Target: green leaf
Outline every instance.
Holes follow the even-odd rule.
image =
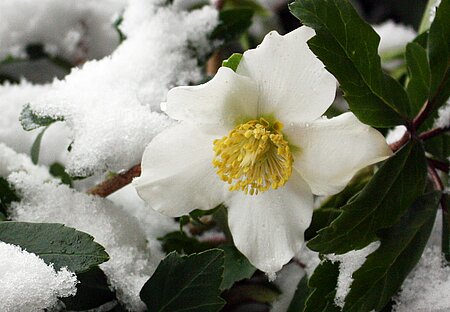
[[[40,149],[42,138],[44,134],[44,133],[48,128],[48,126],[47,126],[38,134],[31,148],[31,159],[33,163],[33,164],[37,164],[39,159]]]
[[[255,273],[256,269],[247,259],[244,255],[243,255],[233,246],[224,246],[219,248],[224,251],[224,268],[223,279],[220,288],[222,290],[228,289],[232,287],[235,282],[251,277]]]
[[[203,242],[198,241],[195,237],[188,237],[184,232],[180,231],[175,231],[167,234],[163,237],[159,238],[161,242],[164,252],[169,253],[175,251],[179,253],[191,254],[200,252],[204,251],[213,247],[213,245]]]
[[[311,292],[306,301],[304,312],[338,312],[341,310],[336,306],[334,304],[334,300],[336,292],[338,276],[339,276],[339,262],[332,263],[330,260],[324,260],[316,268],[308,283],[308,287],[311,288]]]
[[[0,241],[16,245],[18,245],[29,252],[34,253],[44,260],[48,264],[53,263],[56,270],[58,270],[62,267],[68,267],[69,270],[76,273],[81,273],[110,259],[102,246],[95,242],[93,237],[87,234],[61,224],[51,223],[2,222],[0,225]]]
[[[49,169],[50,174],[55,177],[60,179],[62,183],[70,186],[71,188],[73,183],[73,178],[68,174],[66,173],[65,168],[62,164],[56,162],[51,165]]]
[[[305,232],[305,241],[309,241],[315,237],[316,237],[319,231],[329,226],[342,212],[340,209],[332,208],[321,208],[314,211],[311,223],[307,230]]]
[[[299,281],[292,300],[288,308],[287,312],[300,312],[304,310],[306,301],[310,293],[310,289],[308,287],[308,279],[306,275]]]
[[[426,151],[438,158],[444,161],[449,157],[450,157],[450,136],[446,135],[440,135],[427,140],[424,143]]]
[[[431,82],[430,93],[432,97],[431,101],[434,101],[434,109],[439,108],[442,104],[446,102],[450,95],[450,24],[449,20],[450,12],[450,0],[442,0],[436,12],[436,15],[433,22],[430,27],[428,38],[428,56],[431,72]]]
[[[220,11],[219,16],[219,22],[218,26],[214,29],[210,36],[211,39],[215,39],[222,40],[226,43],[236,39],[244,33],[251,25],[254,12],[253,10],[246,8],[241,8],[239,9],[234,9],[224,10]]]
[[[407,45],[405,54],[409,77],[409,82],[407,86],[407,91],[411,104],[410,117],[415,117],[425,103],[429,96],[430,80],[430,69],[428,63],[426,50],[417,43],[412,42]]]
[[[224,259],[224,254],[223,250],[213,249],[208,251],[188,256],[181,256],[174,252],[170,253],[159,265],[152,277],[145,284],[140,293],[140,298],[147,306],[150,311],[168,311],[172,312],[181,311],[211,312],[218,311],[223,307],[225,302],[219,297],[220,291],[219,289],[222,279]]]
[[[404,212],[409,208],[416,198],[424,193],[427,171],[425,154],[420,142],[411,141],[388,160],[383,165],[355,199],[342,208],[342,213],[327,227],[319,232],[317,236],[308,243],[308,247],[325,254],[332,253],[342,254],[352,250],[360,249],[372,242],[378,240],[377,231],[391,226],[396,223]]]
[[[392,227],[381,231],[380,236],[380,247],[374,252],[368,256],[365,263],[352,275],[353,279],[350,291],[345,300],[345,305],[343,310],[348,312],[380,310],[388,303],[390,299],[400,288],[404,280],[417,263],[421,256],[433,227],[439,201],[441,194],[437,192],[433,192],[424,195],[418,198],[405,215],[403,215],[399,222]]]
[[[409,104],[407,94],[400,84],[382,71],[380,58],[377,51],[380,38],[371,27],[359,17],[357,13],[347,0],[298,0],[289,6],[292,13],[304,24],[311,27],[316,31],[316,35],[308,41],[309,47],[326,66],[327,70],[331,72],[338,80],[351,110],[362,122],[375,127],[390,127],[404,123],[408,114]]]
[[[2,215],[0,219],[6,219],[7,211],[11,202],[19,201],[20,200],[13,189],[10,185],[7,180],[1,177],[0,178],[0,212]]]
[[[450,215],[449,211],[442,210],[442,243],[441,241],[442,247],[442,252],[444,255],[447,262],[447,265],[450,265]],[[445,202],[446,206],[450,208],[450,195],[446,194],[443,194],[443,196],[442,201]]]
[[[19,119],[21,123],[24,130],[28,131],[36,129],[40,127],[45,127],[57,121],[62,121],[63,119],[64,118],[60,117],[41,116],[32,111],[30,105],[26,104],[23,109],[20,115]]]
[[[242,58],[242,54],[238,53],[233,53],[228,59],[223,61],[222,64],[223,67],[227,67],[233,69],[231,70],[236,71],[239,64]]]
[[[83,311],[97,308],[102,305],[116,299],[115,293],[109,288],[107,278],[103,271],[99,267],[95,267],[84,273],[77,274],[77,278],[79,282],[77,285],[77,292],[75,296],[60,298],[64,302],[66,310],[75,311]]]

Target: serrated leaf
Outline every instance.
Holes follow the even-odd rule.
[[[327,227],[319,232],[317,236],[307,244],[310,249],[326,254],[331,253],[342,254],[352,250],[361,249],[374,241],[378,240],[377,231],[391,226],[397,222],[401,216],[424,191],[427,171],[425,154],[420,142],[414,141],[410,142],[384,163],[371,180],[354,200],[342,208],[342,213]]]
[[[332,263],[330,260],[323,260],[316,268],[308,283],[308,287],[312,290],[306,301],[304,312],[338,312],[341,310],[336,306],[334,305],[334,301],[339,273],[339,262]]]
[[[77,279],[79,282],[77,285],[77,292],[75,296],[61,298],[65,305],[65,308],[70,311],[83,311],[97,308],[102,305],[116,299],[115,293],[109,288],[107,278],[103,271],[99,267],[95,267],[84,273],[77,274]]]
[[[437,10],[433,23],[431,24],[428,36],[428,56],[431,72],[431,82],[430,93],[434,97],[430,100],[434,102],[434,109],[439,108],[442,104],[446,102],[450,95],[450,24],[449,20],[450,12],[450,0],[442,0]]]
[[[404,280],[417,263],[421,256],[433,227],[439,201],[441,194],[437,192],[433,192],[419,197],[406,213],[402,217],[399,222],[392,227],[384,230],[380,234],[380,247],[374,252],[368,256],[365,262],[352,276],[353,280],[350,291],[345,300],[344,311],[352,312],[380,310],[388,303],[390,299],[400,288]]]
[[[20,246],[28,251],[37,255],[41,258],[48,264],[53,263],[56,270],[58,270],[62,267],[66,267],[71,271],[77,273],[81,273],[108,260],[109,256],[101,245],[95,242],[91,235],[57,223],[38,223],[16,222],[2,222],[0,225],[0,241]]]
[[[223,307],[225,302],[219,297],[220,291],[219,289],[222,279],[224,259],[224,254],[223,250],[213,249],[201,253],[188,256],[181,256],[174,252],[170,253],[159,265],[152,277],[145,284],[140,293],[140,298],[147,306],[149,311],[168,312],[184,311],[213,312],[218,311]]]
[[[313,28],[317,35],[308,41],[309,47],[326,66],[327,70],[331,72],[338,80],[351,110],[362,122],[375,127],[391,127],[405,122],[409,107],[409,102],[406,92],[400,84],[382,71],[380,58],[378,54],[379,37],[369,24],[365,23],[347,0],[297,0],[289,6],[291,11],[303,24]]]
[[[246,8],[241,8],[237,9],[232,9],[224,10],[220,11],[219,16],[219,23],[213,31],[210,36],[211,39],[217,39],[222,40],[226,43],[236,39],[246,31],[251,25],[254,12],[253,10]]]
[[[36,137],[31,148],[31,159],[33,163],[33,164],[37,164],[39,159],[40,149],[42,138],[45,132],[48,128],[48,126],[43,129],[42,130]]]
[[[412,42],[407,45],[405,55],[409,78],[409,82],[407,86],[407,91],[411,104],[410,117],[415,117],[425,103],[429,96],[430,90],[430,69],[428,63],[426,50],[417,43]]]
[[[33,112],[29,104],[26,104],[22,110],[19,119],[24,130],[28,131],[36,129],[40,127],[45,127],[57,121],[61,121],[64,119],[61,117],[57,117],[59,118],[48,116],[40,116]]]
[[[251,277],[255,273],[256,269],[247,259],[244,255],[243,255],[233,246],[224,246],[219,248],[224,251],[224,268],[223,279],[220,288],[222,290],[228,289],[232,287],[235,282]]]
[[[8,182],[7,180],[2,177],[0,177],[0,212],[3,216],[2,220],[3,219],[6,218],[7,211],[11,202],[18,201],[19,201],[19,198]]]
[[[236,71],[239,64],[242,58],[242,54],[238,53],[233,53],[228,59],[223,61],[222,64],[223,67],[227,67],[233,69],[231,70]]]
[[[301,312],[304,310],[306,301],[310,293],[310,289],[308,287],[308,279],[306,275],[299,281],[296,290],[289,306],[287,312]]]

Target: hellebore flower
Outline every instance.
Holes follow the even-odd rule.
[[[156,210],[166,215],[175,217],[184,215],[195,209],[211,209],[224,202],[228,209],[228,221],[235,245],[255,267],[271,275],[281,269],[301,247],[304,241],[304,232],[310,224],[313,210],[313,195],[332,195],[342,190],[359,169],[387,158],[391,153],[382,135],[374,129],[359,122],[351,112],[330,119],[320,118],[335,98],[336,81],[309,49],[306,42],[315,34],[312,29],[304,26],[284,36],[274,32],[269,33],[258,48],[245,52],[236,72],[223,66],[211,81],[199,86],[176,87],[168,92],[165,112],[180,123],[156,136],[145,150],[142,162],[142,176],[133,182],[140,196]]]

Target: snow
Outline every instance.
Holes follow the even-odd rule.
[[[441,252],[442,222],[441,210],[439,211],[430,238],[418,264],[408,276],[402,286],[401,290],[395,300],[396,304],[393,311],[398,312],[405,312],[409,311],[422,312],[428,312],[432,306],[432,312],[445,312],[450,310],[450,296],[448,296],[450,289],[450,267],[445,265],[443,256]]]
[[[35,85],[23,80],[18,84],[8,84],[0,85],[0,142],[4,143],[18,152],[30,154],[32,144],[38,134],[43,129],[38,129],[31,131],[25,131],[18,120],[24,104],[28,103],[35,98],[41,96],[50,90],[51,85],[47,84],[43,85]],[[49,127],[46,131],[41,142],[41,151],[39,161],[40,164],[50,165],[56,162],[65,163],[67,156],[67,148],[71,142],[69,130],[65,124],[58,122]]]
[[[274,282],[281,292],[280,296],[272,303],[272,307],[270,311],[275,312],[283,312],[287,311],[295,293],[298,284],[305,274],[305,270],[301,268],[297,263],[291,263],[285,266],[284,266],[282,270],[277,274],[277,278]]]
[[[16,153],[4,145],[0,143],[0,175],[5,177],[14,187],[21,198],[21,202],[11,203],[11,213],[13,220],[31,222],[52,222],[61,223],[92,235],[98,243],[104,246],[111,259],[100,266],[107,276],[110,284],[115,289],[119,300],[133,311],[143,311],[145,307],[139,298],[139,292],[144,284],[153,273],[163,256],[160,245],[156,238],[173,230],[174,226],[168,219],[150,211],[149,207],[143,206],[137,207],[132,203],[136,202],[130,194],[118,192],[115,196],[118,202],[129,203],[128,209],[140,209],[140,215],[147,213],[147,222],[151,217],[151,222],[145,224],[146,232],[144,232],[138,220],[119,205],[114,203],[110,200],[84,194],[76,191],[50,177],[45,168],[34,166],[26,155]]]
[[[378,25],[374,25],[374,29],[380,37],[380,43],[378,51],[381,54],[391,51],[404,50],[407,43],[413,40],[417,35],[414,29],[411,27],[400,24],[396,24],[395,22],[390,20]]]
[[[109,170],[116,172],[130,167],[139,162],[145,147],[153,137],[173,123],[159,110],[160,102],[164,101],[168,89],[176,85],[186,85],[199,80],[203,77],[196,58],[205,55],[195,55],[189,46],[195,46],[200,54],[207,53],[213,48],[207,37],[217,24],[217,11],[209,6],[189,12],[180,10],[174,6],[160,7],[160,0],[131,0],[123,15],[123,21],[121,28],[127,38],[111,55],[100,60],[87,62],[81,69],[75,69],[63,80],[55,80],[49,90],[31,102],[31,108],[40,116],[63,117],[72,134],[73,142],[67,163],[67,170],[71,175],[84,176]]]
[[[351,285],[353,281],[352,274],[360,268],[364,263],[368,255],[375,251],[381,244],[378,242],[373,242],[364,248],[359,250],[354,250],[341,255],[329,254],[325,257],[333,262],[339,262],[339,274],[335,299],[335,304],[342,308],[345,302],[345,298],[349,292]]]
[[[74,63],[84,59],[100,58],[111,53],[119,42],[119,37],[113,26],[114,21],[124,8],[126,0],[106,0],[102,1],[88,0],[69,1],[51,0],[1,0],[0,5],[0,41],[2,45],[0,52],[0,61],[9,55],[21,58],[26,56],[25,49],[28,44],[43,44],[46,51],[52,55],[59,55]]]
[[[435,121],[434,123],[434,127],[438,127],[443,128],[450,127],[450,100],[448,100],[447,103],[438,110],[438,117]]]
[[[3,312],[13,312],[17,311],[26,312],[42,311],[42,309],[53,307],[57,303],[58,297],[66,297],[75,295],[77,282],[76,275],[65,268],[61,268],[57,273],[54,269],[52,265],[48,265],[40,258],[36,255],[23,250],[18,246],[13,245],[0,242],[0,307]]]

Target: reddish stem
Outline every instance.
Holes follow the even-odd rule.
[[[406,131],[402,137],[397,141],[391,144],[389,144],[389,146],[393,152],[397,151],[398,150],[408,142],[411,138],[411,133],[408,131]]]
[[[442,161],[437,160],[429,158],[427,158],[427,160],[430,165],[436,169],[437,169],[446,173],[449,173],[450,169],[448,164]]]
[[[432,138],[441,134],[445,132],[450,131],[450,127],[446,127],[442,128],[435,128],[424,132],[419,135],[419,138],[422,140],[426,140]]]
[[[115,176],[109,179],[108,179],[87,191],[88,194],[95,195],[102,197],[106,197],[111,194],[115,192],[125,186],[131,183],[132,179],[140,176],[141,172],[141,165],[139,164],[134,166],[130,169]]]

